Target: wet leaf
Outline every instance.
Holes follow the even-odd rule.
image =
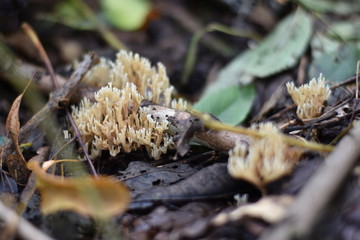
[[[253,102],[255,98],[255,90],[254,85],[250,84],[242,87],[230,87],[224,88],[212,93],[204,95],[194,106],[196,110],[213,114],[223,122],[234,125],[242,122],[250,111]]]
[[[108,20],[116,27],[122,30],[130,31],[139,29],[145,22],[148,15],[151,9],[151,3],[147,0],[133,0],[129,1],[121,0],[103,0],[101,2],[104,13]]]
[[[98,218],[106,219],[122,213],[126,210],[130,200],[129,190],[121,183],[109,177],[97,177],[99,178],[90,177],[64,178],[51,175],[45,172],[36,161],[30,161],[28,165],[33,171],[36,176],[36,187],[40,190],[42,198],[41,203],[41,207],[44,214],[48,214],[64,210],[71,210],[83,215]]]

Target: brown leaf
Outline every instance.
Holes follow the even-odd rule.
[[[26,161],[23,156],[23,155],[19,146],[19,135],[20,127],[19,114],[19,110],[22,98],[24,93],[22,93],[15,99],[12,105],[7,118],[6,123],[6,127],[7,135],[10,135],[13,142],[13,145],[15,149],[15,153],[7,156],[7,167],[8,165],[10,175],[15,179],[17,183],[21,184],[25,184],[31,171],[28,170]]]
[[[20,105],[23,95],[24,94],[20,94],[14,101],[12,105],[6,121],[6,127],[7,135],[11,134],[12,139],[13,137],[14,142],[18,142],[18,139],[20,127],[19,115],[18,117]]]
[[[33,170],[34,174],[36,175],[37,187],[40,191],[42,196],[41,207],[44,214],[48,214],[63,210],[71,210],[83,215],[98,218],[106,219],[122,213],[126,210],[130,200],[130,195],[126,186],[109,177],[102,176],[97,178],[89,177],[64,178],[48,174],[40,166],[36,161],[28,161],[29,168]]]

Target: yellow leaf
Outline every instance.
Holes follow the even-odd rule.
[[[109,177],[102,176],[97,178],[89,177],[64,178],[48,174],[40,167],[38,163],[34,161],[29,161],[28,166],[34,173],[36,175],[37,187],[40,191],[42,199],[41,202],[41,208],[44,214],[48,214],[63,210],[71,210],[83,215],[98,218],[106,219],[122,213],[126,210],[130,200],[130,195],[126,186]]]

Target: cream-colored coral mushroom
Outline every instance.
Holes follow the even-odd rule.
[[[101,57],[100,63],[93,67],[84,78],[83,82],[96,87],[101,87],[105,86],[110,82],[116,87],[120,89],[124,88],[125,84],[129,82],[133,83],[136,87],[137,91],[146,99],[159,104],[169,107],[175,106],[179,110],[186,110],[186,102],[182,101],[177,102],[172,100],[171,96],[173,92],[174,88],[170,85],[164,64],[158,63],[156,68],[152,67],[149,60],[134,53],[121,50],[118,53],[114,62]]]
[[[245,144],[238,143],[233,149],[229,151],[229,157],[228,168],[229,174],[235,178],[246,180],[252,183],[261,189],[263,189],[265,185],[291,172],[303,152],[299,149],[288,145],[282,140],[280,131],[278,130],[276,126],[271,123],[266,123],[258,125],[258,131],[266,135],[260,139],[254,139],[248,148]]]
[[[92,157],[98,156],[101,150],[109,150],[111,155],[115,156],[121,151],[126,152],[130,152],[144,147],[154,159],[158,159],[160,155],[167,152],[168,148],[173,148],[174,144],[172,137],[165,132],[168,128],[168,121],[158,122],[152,119],[150,115],[146,113],[139,107],[143,97],[137,92],[136,87],[133,83],[127,83],[123,89],[114,88],[111,83],[109,85],[100,89],[95,95],[96,102],[92,103],[86,98],[82,100],[79,107],[73,107],[72,115],[90,152]]]
[[[95,102],[92,103],[89,99],[85,98],[81,101],[79,107],[73,107],[73,117],[92,157],[98,156],[102,150],[109,150],[110,154],[114,156],[120,152],[129,152],[144,148],[155,159],[159,159],[162,153],[166,153],[169,148],[174,148],[174,143],[171,135],[167,133],[169,123],[166,119],[161,121],[156,121],[152,119],[151,115],[145,112],[140,105],[141,101],[145,99],[163,106],[175,108],[179,110],[185,110],[187,103],[181,99],[178,100],[172,99],[173,86],[170,85],[168,77],[166,74],[165,68],[162,64],[158,64],[157,68],[151,67],[150,63],[147,59],[135,54],[124,51],[120,51],[115,62],[103,59],[86,75],[85,82],[102,88],[95,95]]]
[[[331,94],[331,90],[329,88],[325,83],[325,79],[321,73],[318,79],[314,78],[307,84],[302,85],[298,89],[293,82],[289,82],[286,84],[288,92],[297,106],[297,115],[302,119],[308,119],[315,118],[320,116],[325,102]]]

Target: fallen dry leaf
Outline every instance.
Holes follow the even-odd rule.
[[[221,213],[215,217],[212,221],[214,225],[218,226],[223,225],[230,221],[237,221],[242,219],[246,217],[255,218],[259,218],[269,223],[274,223],[278,222],[284,218],[286,214],[288,208],[292,203],[294,199],[291,195],[283,195],[281,196],[271,196],[265,197],[255,203],[248,204],[240,206],[232,212],[228,213]]]
[[[19,133],[20,128],[19,115],[18,117],[20,105],[23,95],[24,94],[20,94],[14,101],[9,112],[6,122],[6,130],[8,135],[11,134],[11,137],[17,141]]]
[[[41,203],[41,208],[44,214],[48,214],[63,210],[70,210],[86,216],[104,219],[109,218],[122,213],[126,210],[130,200],[130,195],[126,186],[109,177],[102,176],[97,178],[89,177],[64,178],[48,174],[36,161],[29,161],[28,165],[33,171],[36,176],[36,187],[40,190],[42,198]]]
[[[13,142],[13,145],[15,149],[15,153],[11,155],[6,156],[7,158],[7,163],[9,170],[10,175],[15,179],[17,183],[21,184],[25,184],[29,176],[30,172],[27,167],[27,163],[23,156],[23,155],[19,146],[19,135],[20,127],[19,114],[19,110],[21,102],[24,92],[15,99],[12,105],[7,118],[6,123],[6,127],[7,135],[10,135]]]

